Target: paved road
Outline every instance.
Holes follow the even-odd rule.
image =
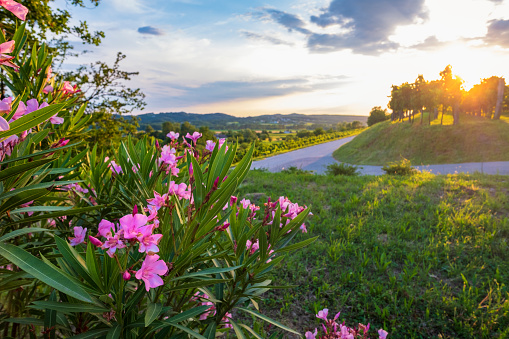
[[[322,174],[326,171],[326,166],[337,161],[332,157],[332,153],[341,146],[352,140],[355,136],[345,138],[313,146],[289,152],[253,162],[251,169],[260,168],[266,168],[271,172],[278,172],[286,168],[293,166],[305,170],[313,171],[318,174]],[[466,163],[420,166],[414,166],[420,170],[425,170],[435,174],[472,173],[476,171],[487,174],[498,174],[509,175],[509,161],[503,162]],[[363,166],[359,171],[364,175],[380,175],[384,174],[380,166]]]

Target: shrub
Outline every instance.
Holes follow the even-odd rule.
[[[369,126],[371,126],[377,123],[385,121],[390,119],[390,115],[388,114],[387,113],[387,109],[381,110],[383,109],[379,106],[375,106],[377,107],[373,107],[371,111],[367,120],[368,127]]]
[[[326,174],[336,176],[340,175],[351,176],[355,176],[361,174],[358,172],[358,167],[356,166],[345,163],[333,163],[327,166]]]
[[[303,170],[295,166],[291,166],[287,168],[282,170],[281,173],[290,174],[297,174],[301,175],[306,174],[312,174],[312,172],[311,171]]]
[[[410,175],[415,173],[419,171],[417,170],[411,166],[411,164],[410,160],[403,158],[399,161],[391,162],[387,164],[382,167],[382,170],[386,172],[386,174],[393,175]]]

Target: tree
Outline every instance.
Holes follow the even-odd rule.
[[[389,119],[390,119],[390,115],[387,114],[387,110],[386,109],[382,109],[381,106],[376,106],[371,109],[367,122],[368,126],[371,126],[377,123],[385,121]]]
[[[135,89],[128,88],[125,82],[131,80],[132,76],[140,74],[137,72],[130,72],[124,71],[119,68],[119,64],[126,56],[119,52],[112,67],[109,67],[105,62],[98,61],[88,66],[80,66],[76,71],[63,74],[61,78],[76,84],[83,94],[82,99],[83,102],[88,102],[87,111],[90,113],[98,111],[109,113],[123,114],[130,113],[136,109],[143,110],[146,104],[144,101],[145,95],[139,88]]]
[[[154,129],[149,123],[148,125],[146,125],[145,129],[145,133],[150,135],[151,134],[156,131]]]

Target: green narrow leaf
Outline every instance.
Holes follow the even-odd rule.
[[[96,329],[79,334],[75,336],[70,337],[69,339],[94,339],[102,336],[110,331],[110,328],[103,328],[99,329]]]
[[[169,291],[173,291],[185,289],[195,288],[199,288],[205,286],[213,285],[217,283],[220,283],[230,281],[226,279],[208,279],[206,280],[202,280],[194,282],[175,286],[171,288],[169,288]]]
[[[145,314],[145,327],[148,327],[159,315],[162,309],[162,305],[159,303],[149,303]]]
[[[65,211],[69,210],[73,207],[71,206],[33,206],[29,207],[26,207],[17,209],[10,212],[12,214],[16,214],[28,212],[46,212]]]
[[[176,315],[168,319],[163,321],[164,322],[172,323],[176,323],[187,320],[190,318],[194,317],[203,313],[207,311],[210,307],[211,306],[206,305],[205,306],[201,306],[195,307],[183,312]]]
[[[28,307],[36,309],[50,309],[64,314],[81,313],[102,313],[107,312],[110,310],[105,307],[101,307],[93,305],[89,305],[81,303],[58,302],[56,301],[35,301]]]
[[[196,272],[192,272],[176,278],[173,278],[172,281],[174,281],[193,277],[200,276],[209,275],[227,272],[235,270],[242,267],[244,265],[238,265],[240,266],[221,268],[210,268],[206,269]]]
[[[0,132],[0,139],[8,137],[12,135],[20,133],[34,127],[47,120],[56,114],[65,107],[66,103],[61,104],[54,104],[25,115],[16,120],[10,124],[10,129],[6,131]]]
[[[242,330],[236,322],[231,319],[229,319],[230,325],[231,323],[236,334],[237,338],[243,339],[247,339],[246,338]]]
[[[217,328],[217,324],[215,322],[211,322],[213,323],[210,323],[205,332],[204,335],[207,339],[215,339],[216,332]]]
[[[208,339],[206,338],[198,333],[197,333],[190,329],[182,325],[176,324],[177,323],[172,323],[171,326],[173,326],[186,332],[196,338],[201,339]]]
[[[88,302],[92,302],[90,295],[80,286],[78,281],[74,281],[70,279],[61,271],[56,269],[39,259],[22,249],[16,246],[10,244],[0,243],[0,255],[1,255],[24,271],[30,274],[35,278],[40,280],[50,286],[70,296],[82,301]]]
[[[91,242],[89,241],[87,245],[86,260],[86,265],[89,272],[92,278],[101,290],[103,290],[103,285],[102,280],[100,277],[99,269],[99,265],[98,265],[95,253],[95,250]]]
[[[44,232],[54,232],[55,230],[46,229],[44,228],[33,227],[31,228],[24,228],[13,231],[1,237],[0,238],[0,242],[4,241],[9,240],[18,236],[29,233]]]
[[[120,338],[122,330],[122,329],[121,325],[117,323],[109,330],[107,334],[106,339],[116,339]]]
[[[259,339],[263,339],[263,337],[262,337],[252,329],[251,328],[244,324],[237,324],[241,327],[245,328],[247,330],[257,338]]]
[[[49,158],[45,159],[37,160],[34,161],[18,165],[13,166],[2,170],[0,173],[0,181],[2,181],[6,179],[23,173],[27,171],[44,165],[45,164],[56,160],[56,158]]]
[[[310,244],[316,240],[317,238],[318,240],[318,236],[316,236],[316,237],[304,240],[304,241],[294,244],[281,248],[275,251],[277,253],[294,251],[304,247]]]
[[[47,329],[53,328],[51,331],[50,331],[49,339],[54,339],[55,337],[55,330],[54,326],[56,325],[57,317],[57,311],[52,309],[46,308],[45,311],[44,320],[44,324],[45,330],[49,330]],[[53,290],[49,298],[50,302],[56,302],[56,292],[57,291]]]
[[[289,332],[294,333],[298,335],[300,335],[300,333],[272,319],[255,311],[246,308],[238,307],[236,308],[238,309],[251,314],[259,318],[276,326]]]

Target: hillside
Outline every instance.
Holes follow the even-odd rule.
[[[172,112],[170,113],[149,113],[136,115],[140,120],[140,128],[144,129],[146,125],[150,124],[155,130],[160,130],[163,122],[167,121],[175,123],[181,123],[186,121],[198,127],[207,126],[212,129],[223,129],[227,128],[236,129],[246,128],[257,129],[285,128],[282,126],[290,126],[303,128],[307,125],[311,125],[315,124],[327,126],[336,124],[342,122],[348,122],[359,121],[366,125],[367,116],[339,115],[308,115],[295,113],[286,115],[278,114],[244,117],[237,117],[222,113],[211,113],[203,114],[180,112]]]
[[[434,121],[430,127],[426,124],[420,126],[420,117],[416,117],[413,125],[407,122],[392,122],[388,121],[374,125],[360,134],[355,139],[334,152],[333,156],[338,161],[362,165],[383,165],[391,161],[399,160],[403,157],[409,159],[415,165],[474,162],[499,161],[509,161],[509,122],[506,118],[498,121],[469,116],[462,116],[459,125],[452,125],[452,117],[446,116],[444,121],[445,125],[441,126],[439,120]]]

